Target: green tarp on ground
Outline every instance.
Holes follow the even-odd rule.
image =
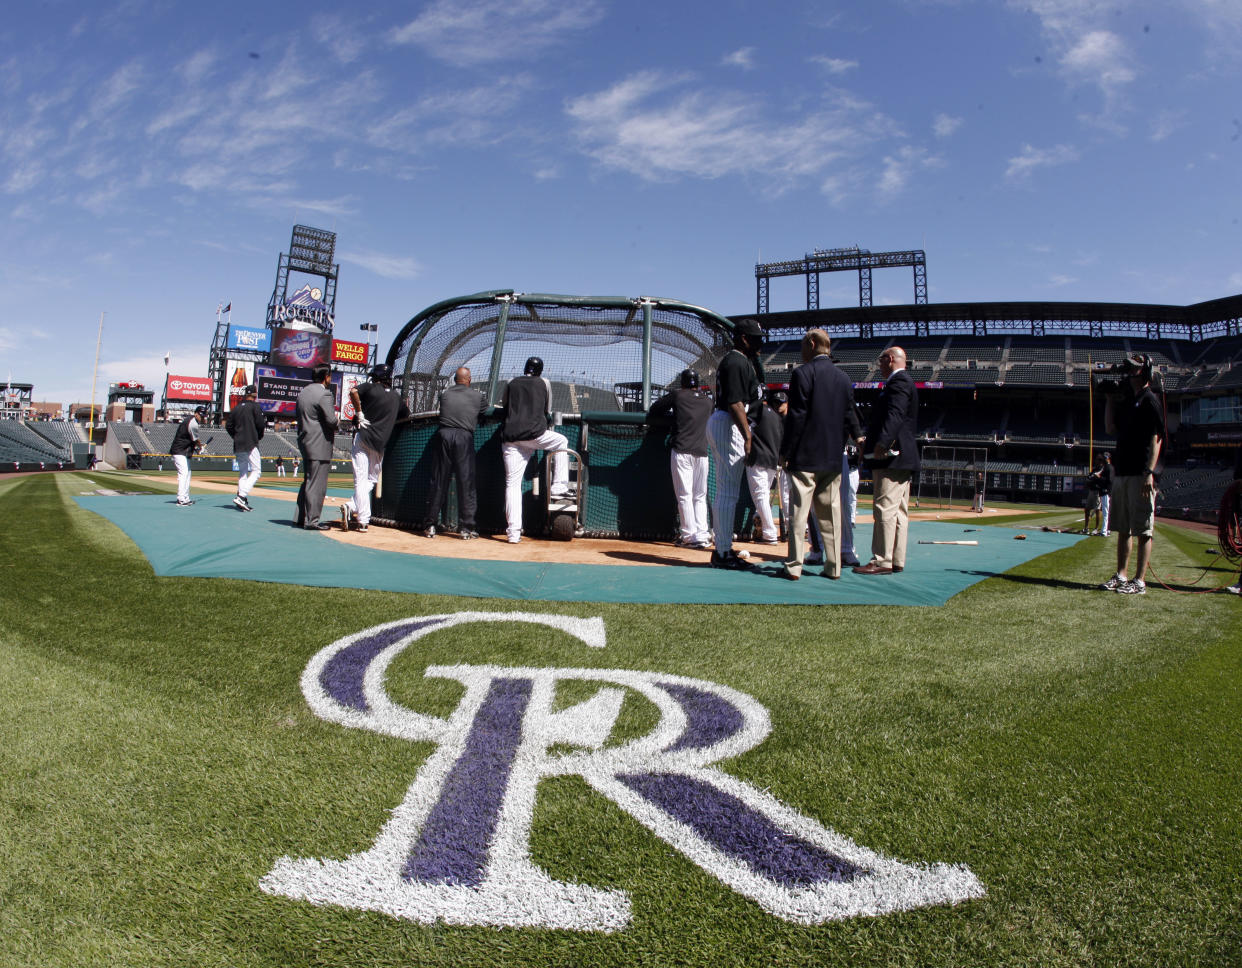
[[[80,506],[113,522],[137,544],[159,576],[218,577],[329,587],[348,587],[415,593],[526,600],[653,603],[941,605],[968,586],[1041,555],[1075,544],[1082,536],[1034,531],[1020,542],[1011,528],[983,527],[967,532],[961,524],[913,521],[906,571],[891,576],[859,576],[846,569],[840,581],[827,581],[809,566],[798,583],[782,579],[777,565],[766,565],[759,573],[734,573],[709,568],[705,551],[702,564],[633,565],[593,565],[448,559],[362,548],[291,526],[294,506],[288,502],[253,497],[254,513],[241,513],[231,504],[231,496],[199,495],[194,506],[182,509],[167,494],[76,497]],[[860,525],[855,535],[861,558],[870,544],[871,526]],[[918,540],[978,540],[978,546],[921,545]]]

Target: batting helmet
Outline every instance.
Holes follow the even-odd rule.
[[[691,369],[687,369],[682,371],[680,378],[681,387],[693,389],[700,386],[700,378],[697,371]]]
[[[371,380],[375,382],[390,383],[392,379],[392,367],[386,364],[377,364],[372,369],[370,373]]]
[[[528,358],[524,366],[524,375],[537,377],[541,376],[544,366],[542,359],[538,357],[533,356]]]

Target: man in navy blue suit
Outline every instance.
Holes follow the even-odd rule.
[[[873,518],[872,559],[866,564],[853,569],[857,574],[884,575],[904,571],[908,532],[908,508],[911,479],[920,466],[916,435],[918,396],[914,381],[906,369],[906,353],[901,347],[891,346],[882,353],[879,359],[881,373],[886,383],[873,409],[863,452],[873,474]]]
[[[836,580],[841,574],[840,553],[841,523],[840,482],[843,453],[847,440],[861,441],[861,427],[854,406],[852,383],[830,358],[830,338],[825,330],[811,329],[802,339],[801,352],[804,363],[792,373],[781,453],[790,479],[790,522],[788,534],[788,555],[784,565],[784,576],[794,581],[800,577],[806,553],[805,528],[812,505],[823,548],[823,575]]]

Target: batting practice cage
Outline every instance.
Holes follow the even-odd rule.
[[[916,503],[920,507],[953,508],[957,507],[982,509],[988,487],[988,458],[986,449],[932,445],[922,448]]]
[[[704,386],[714,387],[717,364],[733,343],[733,323],[708,310],[671,299],[590,297],[491,291],[445,300],[421,312],[402,327],[387,356],[395,383],[414,416],[409,423],[399,424],[386,450],[380,492],[374,505],[374,521],[395,526],[415,528],[424,524],[432,467],[430,441],[437,428],[439,395],[462,365],[471,369],[473,387],[485,395],[490,409],[476,431],[478,512],[476,526],[484,533],[504,532],[504,476],[498,420],[491,415],[509,380],[522,375],[525,362],[532,355],[544,360],[543,376],[551,382],[554,429],[568,437],[568,446],[581,456],[579,519],[586,536],[652,539],[671,538],[677,533],[677,515],[669,468],[669,426],[647,427],[644,415],[655,400],[678,385],[682,370],[696,369]],[[525,532],[544,535],[548,522],[544,504],[546,455],[541,452],[529,462],[523,479]],[[451,530],[457,523],[456,481],[441,523]],[[747,527],[754,511],[743,493],[736,530]]]

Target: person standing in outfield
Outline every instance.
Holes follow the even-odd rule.
[[[297,526],[310,530],[327,530],[329,526],[320,520],[325,495],[334,439],[338,421],[334,395],[329,385],[331,381],[331,367],[322,362],[312,369],[312,380],[301,390],[296,404],[297,436],[303,470],[303,478],[297,500]]]
[[[181,507],[188,507],[194,503],[190,498],[191,472],[189,458],[203,446],[198,434],[199,420],[205,416],[205,407],[195,407],[194,412],[181,421],[174,436],[170,451],[177,473],[178,486],[176,504]]]
[[[477,501],[476,480],[476,455],[474,437],[479,418],[486,409],[487,401],[483,394],[471,388],[471,371],[465,366],[456,369],[453,385],[441,392],[439,427],[431,442],[432,460],[431,484],[425,516],[424,535],[430,539],[437,535],[436,525],[446,500],[451,476],[456,476],[458,492],[458,533],[463,540],[479,538],[476,526]]]
[[[771,510],[771,492],[773,484],[777,481],[783,437],[783,419],[765,400],[759,408],[752,430],[752,447],[746,463],[745,475],[760,528],[759,537],[755,539],[756,543],[770,545],[779,544],[779,531]]]
[[[1233,470],[1234,505],[1233,512],[1236,516],[1242,516],[1242,445],[1239,445],[1235,455],[1235,462]],[[1242,571],[1240,571],[1238,580],[1232,585],[1225,588],[1226,593],[1237,595],[1242,595]]]
[[[522,532],[522,503],[521,480],[528,461],[536,450],[555,451],[550,457],[552,464],[552,496],[568,494],[568,461],[564,452],[568,444],[567,438],[549,428],[549,416],[552,406],[551,382],[542,376],[543,362],[539,357],[530,357],[526,362],[523,376],[511,380],[506,386],[501,405],[504,411],[501,429],[502,455],[504,465],[506,490],[505,503],[508,544],[520,543]]]
[[[750,423],[751,415],[757,415],[762,399],[765,377],[758,355],[763,346],[764,331],[755,318],[743,318],[734,324],[734,346],[721,361],[717,369],[715,408],[708,421],[708,441],[716,466],[716,493],[712,508],[715,549],[711,557],[711,566],[716,568],[749,571],[754,568],[732,549],[734,520],[747,458],[753,445]]]
[[[1101,519],[1101,482],[1103,463],[1102,457],[1096,463],[1094,470],[1088,474],[1085,483],[1084,525],[1082,530],[1083,534],[1096,535],[1101,533],[1100,523]],[[1093,531],[1090,526],[1091,516],[1095,514],[1097,528]]]
[[[804,533],[812,508],[822,548],[824,577],[838,579],[841,573],[841,477],[846,441],[861,439],[861,427],[854,406],[852,382],[830,359],[830,338],[825,330],[811,329],[803,338],[801,348],[803,364],[794,370],[789,388],[789,407],[782,453],[791,483],[791,508],[787,558],[784,564],[784,576],[794,581],[800,578],[806,553]]]
[[[1124,363],[1125,381],[1120,393],[1108,393],[1105,406],[1105,431],[1116,437],[1117,460],[1113,491],[1117,499],[1113,512],[1113,525],[1118,535],[1116,574],[1099,587],[1122,594],[1141,595],[1146,593],[1145,577],[1150,558],[1154,527],[1157,469],[1165,436],[1165,415],[1162,403],[1152,388],[1153,368],[1149,357],[1142,355],[1128,358]],[[1132,538],[1137,546],[1135,577],[1131,580],[1126,577],[1131,551]]]
[[[233,440],[234,454],[238,469],[238,488],[233,503],[241,512],[253,510],[247,498],[261,475],[261,461],[258,442],[263,438],[266,427],[266,417],[257,404],[257,387],[251,384],[245,388],[243,400],[236,405],[226,418],[225,429]]]
[[[873,472],[873,521],[872,558],[867,564],[853,568],[854,572],[867,575],[883,575],[903,571],[905,566],[908,534],[908,507],[911,478],[921,465],[916,440],[918,395],[914,380],[906,369],[906,353],[898,345],[884,350],[879,359],[881,374],[886,382],[873,409],[863,451],[866,460]]]
[[[696,371],[687,369],[680,374],[680,387],[661,397],[649,409],[648,422],[655,425],[672,423],[670,470],[679,516],[680,530],[675,545],[705,550],[711,546],[711,534],[708,527],[707,500],[709,468],[707,434],[707,423],[713,407],[710,395],[700,389],[700,377]]]
[[[1100,479],[1100,534],[1107,538],[1110,534],[1111,494],[1114,476],[1114,471],[1110,456],[1107,452],[1102,456],[1103,464]]]
[[[352,514],[356,519],[355,529],[363,533],[368,530],[371,513],[371,491],[380,478],[385,450],[397,420],[409,418],[409,411],[400,395],[392,390],[392,370],[388,364],[378,364],[372,368],[370,382],[350,389],[350,398],[356,412],[358,429],[354,436],[351,453],[354,482],[353,499],[341,505],[342,528],[348,531]]]
[[[840,559],[842,566],[854,567],[861,564],[856,552],[854,538],[857,509],[857,494],[860,472],[859,468],[860,458],[859,444],[852,440],[847,443],[843,454],[841,484],[841,554]]]

